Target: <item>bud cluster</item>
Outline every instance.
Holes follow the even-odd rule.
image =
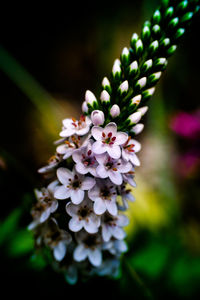
[[[35,190],[37,201],[32,209],[33,222],[29,225],[29,229],[33,230],[37,247],[46,251],[51,255],[54,267],[64,273],[68,282],[75,283],[79,275],[107,275],[114,276],[118,274],[120,255],[128,250],[124,239],[126,235],[123,227],[128,224],[128,219],[124,213],[128,208],[128,201],[135,201],[126,184],[136,187],[134,177],[135,167],[141,165],[136,153],[140,151],[141,147],[140,143],[134,137],[143,130],[144,126],[141,120],[149,108],[143,104],[154,94],[155,86],[167,64],[167,58],[175,51],[177,42],[184,32],[187,24],[191,18],[200,8],[192,1],[172,1],[177,4],[172,6],[170,1],[163,1],[162,7],[154,12],[151,22],[145,22],[140,38],[135,32],[131,39],[130,48],[124,48],[119,59],[114,61],[110,80],[106,76],[102,82],[102,89],[99,99],[88,89],[85,94],[85,99],[82,105],[83,114],[79,120],[72,118],[63,119],[63,125],[60,135],[61,139],[56,142],[57,147],[55,155],[50,159],[48,165],[38,170],[47,179],[47,185],[40,190]]]

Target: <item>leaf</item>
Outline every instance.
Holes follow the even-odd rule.
[[[24,255],[30,252],[34,249],[34,242],[32,233],[27,229],[23,229],[19,231],[18,231],[15,236],[11,239],[9,244],[8,247],[8,253],[12,256],[19,256]]]

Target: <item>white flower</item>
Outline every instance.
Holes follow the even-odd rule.
[[[44,243],[52,249],[54,257],[57,261],[61,261],[65,256],[67,251],[67,245],[71,243],[72,239],[70,234],[66,231],[62,229],[60,229],[56,220],[52,218],[47,222],[46,222],[44,227],[43,230],[43,236],[42,236]]]
[[[119,194],[120,194],[122,198],[122,202],[123,204],[122,206],[118,205],[118,208],[122,211],[123,211],[127,210],[128,206],[128,201],[134,202],[135,201],[135,197],[132,195],[131,191],[132,190],[128,188],[127,189],[125,184],[124,184],[119,187],[118,188]]]
[[[77,232],[84,228],[87,232],[92,234],[97,232],[100,225],[101,219],[100,221],[100,216],[97,216],[93,211],[91,199],[90,201],[87,196],[79,205],[75,205],[71,202],[67,203],[66,208],[67,213],[72,217],[69,222],[69,229],[74,232]]]
[[[96,168],[98,164],[95,156],[93,152],[92,151],[92,145],[93,141],[91,140],[89,140],[87,145],[78,149],[75,151],[73,153],[72,157],[76,164],[75,165],[76,171],[81,174],[87,174],[88,172],[92,174],[94,176],[96,176]]]
[[[102,263],[101,243],[101,239],[99,235],[98,234],[94,234],[92,235],[85,232],[79,232],[77,236],[77,240],[79,244],[75,249],[73,255],[74,260],[78,262],[84,261],[87,257],[88,258],[91,264],[96,267],[100,266]]]
[[[84,176],[77,173],[74,168],[72,171],[62,167],[57,170],[57,176],[62,185],[57,188],[54,194],[54,198],[62,200],[71,197],[71,201],[75,204],[78,204],[82,202],[84,197],[85,191],[91,189],[95,184],[95,179],[92,178],[88,176]]]
[[[141,144],[135,140],[130,137],[129,137],[125,144],[123,145],[122,152],[122,158],[126,161],[131,161],[132,164],[136,166],[139,166],[140,164],[140,162],[136,154],[135,153],[139,152],[141,148]]]
[[[120,145],[124,144],[127,140],[128,139],[128,135],[126,133],[122,132],[117,132],[117,126],[114,122],[110,122],[112,123],[107,124],[105,128],[100,127],[95,125],[92,129],[92,134],[96,142],[93,144],[92,149],[95,154],[101,154],[107,152],[111,157],[115,159],[119,159],[121,155],[121,152]]]
[[[86,116],[81,116],[79,121],[73,118],[71,119],[64,119],[63,122],[63,129],[60,133],[60,136],[63,137],[68,137],[73,135],[76,134],[80,136],[87,134],[90,128],[91,122],[90,118]]]
[[[104,113],[102,111],[98,110],[94,110],[93,112],[92,110],[91,116],[91,120],[93,124],[94,125],[96,126],[101,125],[103,124],[105,120],[104,115]]]
[[[51,157],[50,158],[48,161],[48,165],[47,165],[43,167],[38,170],[38,173],[43,174],[49,174],[54,172],[56,167],[57,167],[60,162],[61,162],[62,158],[59,154],[56,154]]]
[[[90,191],[89,189],[88,195],[91,200],[94,201],[94,208],[93,206],[94,212],[98,215],[102,215],[107,210],[112,215],[117,215],[117,210],[116,197],[117,195],[115,186],[112,183],[109,179],[104,180],[98,179],[96,184]]]
[[[87,113],[88,112],[88,108],[87,103],[85,100],[82,104],[82,109],[83,113]]]
[[[96,101],[97,103],[97,100],[94,94],[89,90],[88,89],[85,93],[85,102],[88,104],[93,105]]]
[[[58,207],[58,202],[53,196],[56,189],[58,185],[58,181],[56,180],[49,184],[47,188],[42,188],[44,189],[38,190],[36,188],[35,193],[37,198],[37,202],[33,207],[31,211],[31,213],[34,219],[32,223],[29,224],[28,229],[31,230],[35,228],[38,225],[44,222],[48,219],[50,215],[56,211]]]
[[[140,133],[141,133],[144,128],[144,125],[141,123],[140,123],[136,124],[136,125],[132,127],[131,132],[132,132],[136,135]]]
[[[103,90],[100,95],[100,98],[101,102],[105,102],[106,103],[110,101],[110,97],[109,93],[105,90]]]
[[[134,113],[129,116],[128,119],[132,125],[133,125],[139,122],[142,116],[141,112],[138,111]]]
[[[117,185],[123,184],[122,183],[123,179],[122,177],[122,173],[126,173],[130,171],[132,168],[132,164],[121,159],[116,160],[111,157],[106,153],[105,153],[97,156],[96,155],[96,160],[97,160],[99,164],[96,169],[97,175],[101,178],[105,178],[109,177],[112,182]]]
[[[107,242],[113,237],[119,240],[123,240],[126,235],[125,232],[122,228],[123,226],[127,226],[129,222],[128,218],[124,215],[121,214],[116,216],[112,216],[108,214],[104,214],[102,218],[102,236],[104,241]]]
[[[127,173],[122,175],[123,177],[124,182],[129,184],[134,187],[136,187],[136,184],[134,180],[134,176],[135,172],[134,173],[134,168],[132,168],[132,170]]]

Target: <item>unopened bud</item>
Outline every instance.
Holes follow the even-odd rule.
[[[115,117],[119,116],[120,112],[120,109],[118,105],[116,104],[115,104],[111,107],[110,112],[110,116],[111,114],[112,118],[117,118]]]
[[[132,114],[128,117],[128,121],[129,120],[131,124],[135,124],[139,122],[142,116],[141,112],[137,111],[139,112],[136,112]]]
[[[85,100],[87,104],[93,105],[94,102],[97,102],[97,100],[95,96],[91,91],[87,90],[85,94]]]
[[[145,126],[141,123],[139,123],[132,127],[132,129],[130,131],[134,133],[136,135],[142,132],[142,131],[144,127]]]
[[[123,82],[122,82],[119,87],[119,90],[121,94],[126,93],[128,91],[129,85],[127,80]]]
[[[82,104],[82,110],[85,114],[86,113],[88,112],[88,107],[86,102],[85,100]]]
[[[139,109],[137,111],[141,112],[142,116],[148,111],[148,106],[144,106],[144,107],[137,108]]]
[[[91,117],[91,118],[93,125],[98,126],[98,125],[102,125],[104,122],[105,121],[104,114],[102,111],[98,110],[94,110],[93,112],[92,110]]]
[[[100,99],[102,102],[106,102],[106,103],[110,101],[110,97],[109,93],[105,90],[104,90],[101,92]]]
[[[134,105],[139,105],[140,102],[142,98],[142,97],[140,94],[136,96],[131,99],[131,104]]]

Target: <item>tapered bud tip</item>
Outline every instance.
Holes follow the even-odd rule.
[[[87,90],[85,94],[85,100],[87,104],[91,104],[91,105],[98,100],[96,98],[95,96],[91,91]]]
[[[145,107],[138,108],[137,112],[138,111],[141,112],[142,116],[148,111],[148,106],[143,106]]]
[[[136,134],[136,135],[140,133],[141,133],[144,128],[144,125],[141,123],[136,124],[135,127],[134,125],[130,131]]]
[[[128,56],[129,55],[129,51],[127,47],[124,47],[122,51],[122,56]]]
[[[136,96],[131,99],[131,104],[139,105],[139,104],[141,100],[142,96],[140,94]]]
[[[119,88],[121,92],[125,92],[128,91],[129,85],[127,80],[123,82],[122,82],[120,86],[119,87]]]
[[[110,86],[110,83],[107,77],[104,77],[102,81],[102,85],[105,89],[106,86]]]
[[[141,112],[139,111],[138,111],[134,113],[129,116],[128,119],[131,123],[131,124],[135,124],[139,122],[142,116]]]
[[[112,74],[120,73],[121,72],[121,68],[120,65],[121,64],[119,59],[116,59],[114,62],[112,72],[114,73]]]
[[[103,124],[105,120],[104,115],[104,113],[102,111],[98,110],[94,110],[93,112],[92,110],[91,117],[91,118],[93,125],[98,126]]]
[[[86,102],[85,100],[82,104],[82,110],[85,114],[86,113],[88,112],[88,107]]]
[[[111,115],[113,119],[114,118],[118,116],[119,116],[120,112],[120,109],[118,105],[116,104],[115,104],[111,107],[110,112]]]
[[[100,98],[102,102],[109,102],[110,101],[110,97],[109,93],[105,90],[104,89],[101,93]]]

